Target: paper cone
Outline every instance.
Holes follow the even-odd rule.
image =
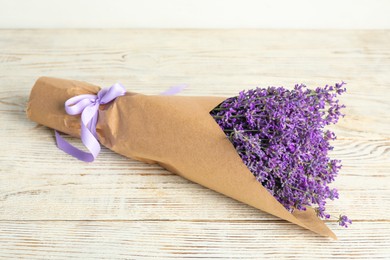
[[[127,93],[110,104],[100,109],[97,127],[98,138],[101,144],[118,153],[128,157],[148,163],[156,163],[178,175],[244,203],[310,230],[318,234],[336,239],[335,234],[316,215],[313,209],[309,208],[305,211],[296,211],[292,214],[285,209],[256,179],[244,164],[233,146],[214,119],[210,116],[209,112],[227,98],[223,97],[148,96],[134,93]],[[27,111],[28,116],[31,120],[49,127],[76,137],[80,137],[80,116],[68,116],[64,109],[64,104],[67,99],[80,94],[96,94],[100,88],[88,83],[70,80],[42,77],[35,84],[31,93]]]

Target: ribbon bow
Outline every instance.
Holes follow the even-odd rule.
[[[98,110],[100,105],[108,103],[125,94],[126,90],[121,84],[117,83],[109,88],[101,89],[96,95],[90,94],[79,95],[68,99],[65,103],[65,110],[70,115],[76,115],[81,114],[81,138],[82,142],[89,152],[85,152],[72,145],[62,138],[56,130],[55,134],[58,148],[75,157],[80,160],[87,162],[92,162],[98,155],[100,153],[101,147],[97,139],[96,126],[98,119]]]

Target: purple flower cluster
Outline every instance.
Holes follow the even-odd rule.
[[[326,200],[338,198],[338,191],[328,186],[336,177],[341,167],[341,161],[328,158],[328,151],[334,149],[328,142],[337,138],[333,132],[323,128],[328,125],[337,123],[340,116],[345,116],[340,112],[344,105],[340,105],[337,96],[346,91],[344,82],[331,86],[327,86],[313,90],[308,89],[303,85],[296,85],[292,91],[281,87],[258,88],[240,92],[238,96],[229,98],[210,112],[232,143],[245,164],[263,186],[287,209],[291,212],[295,209],[306,210],[306,206],[314,207],[319,217],[327,219],[331,216],[325,212]],[[346,216],[339,216],[339,224],[346,227],[352,223]]]

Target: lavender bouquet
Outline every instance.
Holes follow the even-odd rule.
[[[144,95],[127,91],[122,85],[117,83],[106,89],[86,82],[46,77],[41,77],[36,82],[31,92],[27,110],[27,115],[31,120],[59,131],[81,139],[88,152],[78,149],[60,137],[59,132],[55,133],[58,148],[86,162],[92,162],[99,153],[101,144],[119,154],[147,163],[158,164],[166,169],[187,179],[239,201],[312,231],[323,236],[336,238],[335,234],[326,226],[323,220],[331,217],[325,210],[326,200],[338,198],[337,190],[328,186],[338,174],[341,166],[340,161],[328,158],[328,151],[333,148],[328,143],[337,137],[325,127],[338,121],[343,106],[338,103],[337,96],[345,92],[344,83],[313,90],[306,89],[303,85],[297,85],[293,90],[271,87],[264,89],[259,88],[241,92],[237,97],[196,97],[164,95]],[[339,216],[339,225],[346,226],[352,222],[345,216]]]
[[[333,200],[339,196],[336,188],[331,189],[329,185],[336,177],[341,167],[341,161],[329,158],[328,151],[334,149],[328,142],[337,138],[333,131],[323,129],[328,125],[337,123],[340,116],[344,116],[340,110],[346,106],[339,104],[337,97],[346,91],[344,82],[331,86],[327,86],[313,90],[308,89],[303,85],[296,85],[292,91],[281,87],[256,88],[252,90],[240,92],[238,96],[227,99],[215,108],[210,113],[232,143],[244,163],[257,179],[285,208],[291,212],[295,210],[306,210],[307,206],[314,206],[318,217],[326,219],[330,219],[330,214],[326,213],[325,206],[328,199]],[[338,218],[339,225],[346,227],[353,222],[346,216],[341,214]]]

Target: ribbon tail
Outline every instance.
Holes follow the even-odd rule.
[[[98,118],[98,113],[99,103],[94,104],[96,105],[86,107],[83,111],[81,115],[81,138],[82,142],[86,148],[90,151],[94,158],[96,158],[100,152],[101,148],[99,143],[96,137],[95,138],[96,132],[96,125]]]
[[[98,138],[96,132],[96,127],[98,119],[98,112],[96,112],[96,114],[92,117],[90,122],[88,123],[87,127],[90,132],[91,132],[95,139],[97,139]]]
[[[174,86],[159,94],[162,95],[174,95],[180,92],[185,88],[188,86],[186,84],[182,84],[180,85]]]
[[[74,146],[61,137],[59,133],[56,131],[55,130],[55,135],[56,139],[57,147],[68,154],[69,154],[82,161],[87,162],[93,162],[95,158],[93,154],[86,152],[83,151]]]
[[[81,140],[84,145],[89,151],[90,153],[81,150],[72,145],[60,136],[56,130],[55,134],[56,134],[57,147],[67,153],[82,161],[87,162],[92,162],[98,155],[101,149],[99,143],[95,137],[96,133],[95,127],[98,117],[97,112],[99,104],[94,105],[85,107],[82,113],[81,118]]]
[[[101,148],[99,143],[92,133],[89,130],[86,125],[82,124],[81,127],[81,138],[82,142],[86,148],[90,151],[94,159],[97,157],[100,152]]]

